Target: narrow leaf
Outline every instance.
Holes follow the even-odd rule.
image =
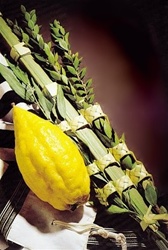
[[[61,85],[58,84],[57,93],[57,101],[56,99],[57,108],[59,112],[59,113],[62,117],[63,118],[67,117],[66,116],[66,108],[64,96]]]
[[[125,208],[121,208],[121,207],[115,205],[111,205],[107,210],[108,213],[113,214],[118,214],[127,213],[131,213],[131,211]]]
[[[155,188],[152,186],[148,184],[145,189],[145,197],[149,203],[150,204],[153,206],[156,205],[157,201],[157,197]]]
[[[113,137],[112,136],[112,132],[111,127],[107,120],[105,120],[104,123],[104,131],[105,133],[108,137],[109,138]]]
[[[8,83],[13,90],[20,96],[24,99],[29,100],[27,101],[32,101],[32,99],[33,99],[31,95],[28,95],[28,93],[26,93],[25,86],[22,86],[22,85],[18,79],[16,77],[12,71],[13,70],[11,70],[7,67],[0,63],[0,72],[1,74]]]

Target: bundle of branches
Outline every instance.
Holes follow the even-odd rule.
[[[166,208],[157,206],[158,201],[156,188],[151,173],[150,175],[141,161],[137,160],[133,152],[128,149],[124,137],[119,138],[111,125],[107,115],[103,111],[98,103],[94,101],[94,95],[92,85],[92,79],[86,79],[86,68],[81,67],[82,58],[80,58],[78,53],[72,53],[69,41],[69,35],[59,21],[55,20],[50,25],[51,41],[45,43],[45,40],[40,32],[40,27],[37,23],[37,17],[35,9],[28,12],[24,6],[21,6],[21,19],[14,21],[0,17],[0,33],[7,49],[6,56],[9,67],[0,64],[0,72],[10,85],[12,89],[26,101],[35,104],[41,112],[43,118],[59,125],[64,132],[74,140],[82,154],[90,176],[93,191],[90,199],[97,208],[105,209],[109,214],[120,213],[127,213],[139,223],[143,231],[150,233],[159,249],[168,249],[168,241],[162,229],[162,224],[168,221],[168,214]]]

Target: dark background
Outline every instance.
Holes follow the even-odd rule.
[[[168,164],[168,111],[168,90],[167,86],[168,80],[168,1],[150,0],[113,0],[95,1],[90,0],[34,1],[7,1],[0,0],[0,10],[4,16],[14,20],[20,13],[20,5],[24,4],[28,11],[36,8],[38,19],[38,24],[42,25],[41,31],[46,39],[50,41],[49,30],[49,23],[56,19],[60,21],[66,30],[70,32],[70,37],[71,47],[74,52],[78,51],[83,58],[83,65],[87,67],[87,73],[88,77],[92,78],[96,101],[100,103],[104,111],[108,116],[114,128],[119,135],[125,134],[127,145],[135,154],[138,159],[142,161],[150,173],[152,173],[156,184],[160,192],[167,190],[168,186],[167,176]]]

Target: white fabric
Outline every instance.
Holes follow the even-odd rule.
[[[52,225],[52,221],[55,219],[64,221],[65,222],[75,222],[83,224],[89,224],[94,222],[96,214],[94,210],[86,204],[73,212],[65,211],[60,211],[56,210],[48,204],[40,200],[31,192],[30,192],[20,212],[16,217],[14,221],[11,226],[7,239],[24,247],[27,249],[36,250],[43,250],[41,249],[50,250],[85,250],[87,247],[89,232],[86,232],[82,234],[77,233],[61,227],[60,226]]]

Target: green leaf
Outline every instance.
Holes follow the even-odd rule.
[[[87,88],[87,95],[92,95],[93,93],[93,88],[89,88],[88,90]]]
[[[37,17],[34,10],[32,17],[31,15],[31,19],[34,24],[35,24],[37,20]]]
[[[50,40],[48,43],[48,45],[51,51],[52,44]]]
[[[38,34],[40,29],[38,25],[37,24],[34,26],[34,30],[33,30],[36,35]]]
[[[112,137],[112,132],[111,127],[107,120],[104,120],[104,126],[103,126],[105,134],[110,138]]]
[[[89,95],[88,102],[89,104],[93,104],[94,100],[94,94],[90,96]]]
[[[58,53],[55,53],[54,58],[55,58],[55,62],[57,62],[59,58],[59,57]]]
[[[76,75],[76,71],[74,67],[67,65],[67,68],[69,72],[73,75]]]
[[[65,82],[66,86],[68,84],[68,80],[67,76],[63,75],[61,77],[64,84]]]
[[[55,61],[55,58],[52,52],[48,55],[48,60],[51,65],[54,65]]]
[[[25,14],[26,10],[25,6],[23,5],[22,4],[20,8],[22,13]]]
[[[78,83],[74,83],[75,88],[78,90],[83,90],[86,95],[85,90],[86,89],[84,89],[82,84],[77,82]]]
[[[125,134],[123,133],[121,137],[121,140],[125,142]]]
[[[79,75],[80,73],[80,78],[82,79],[86,74],[86,68],[84,68],[80,71]]]
[[[12,27],[13,27],[14,24],[13,21],[7,18],[6,20],[9,26]]]
[[[73,102],[76,101],[74,95],[73,94],[69,94],[65,93],[66,97],[69,97],[67,98]]]
[[[167,209],[163,206],[162,205],[159,209],[159,213],[165,214],[163,213],[168,213]]]
[[[134,211],[140,215],[142,216],[146,214],[148,209],[147,205],[144,203],[144,199],[143,198],[140,194],[137,189],[133,187],[134,188],[131,188],[123,192],[125,197],[126,198],[130,209]]]
[[[60,80],[61,80],[61,74],[55,71],[51,71],[51,69],[49,72],[52,78],[57,81]]]
[[[69,43],[69,32],[67,32],[64,37],[64,39],[68,45]],[[69,44],[69,46],[70,46],[70,45]]]
[[[11,69],[15,75],[20,81],[25,83],[26,85],[30,83],[27,73],[21,70],[19,66],[17,65],[12,64],[8,59],[8,64]]]
[[[56,41],[59,36],[60,38],[59,28],[53,27],[52,28],[53,33],[54,31],[55,36],[54,36],[56,39]]]
[[[31,17],[31,19],[33,19],[33,15],[34,16],[36,12],[34,8],[33,10],[32,10],[29,12]]]
[[[79,82],[79,79],[76,77],[70,77],[70,79],[73,83],[78,82]]]
[[[111,141],[107,136],[102,133],[102,131],[97,130],[95,131],[98,136],[104,145],[108,148],[111,146]]]
[[[44,41],[41,35],[40,35],[38,40],[39,44],[39,47],[42,49],[44,49]]]
[[[29,42],[29,37],[27,33],[22,32],[22,39],[25,44],[28,44]]]
[[[108,213],[113,214],[118,214],[127,213],[131,213],[131,211],[125,208],[121,208],[121,207],[115,205],[111,205],[107,210]]]
[[[62,39],[59,39],[58,42],[61,48],[64,50],[68,51],[69,48],[67,42]]]
[[[77,69],[78,69],[80,62],[77,56],[76,55],[73,63],[76,70]]]
[[[44,43],[44,50],[47,56],[51,55],[50,54],[50,46],[49,48],[48,44]]]
[[[96,119],[94,122],[95,127],[100,130],[101,126],[100,121],[99,123],[99,119]]]
[[[25,17],[26,21],[29,21],[30,19],[30,14],[27,12],[25,12]]]
[[[32,31],[34,28],[34,24],[32,20],[30,19],[28,22],[28,26]]]
[[[60,22],[59,21],[55,19],[53,24],[54,24],[55,27],[60,26]]]
[[[71,89],[71,93],[75,96],[76,94],[76,90],[73,85],[70,85]]]
[[[145,189],[145,197],[146,199],[149,203],[150,204],[153,206],[157,204],[157,196],[155,188],[151,185],[148,184]]]
[[[71,62],[73,62],[72,56],[66,52],[65,51],[64,57],[70,61]]]
[[[24,87],[21,83],[16,77],[12,71],[13,70],[11,70],[7,67],[0,63],[0,72],[1,74],[8,83],[13,90],[21,97],[24,99],[29,100],[27,101],[32,101],[33,98],[32,98],[31,94],[27,93],[26,92],[25,85]]]
[[[84,97],[86,94],[84,90],[77,90],[77,94],[80,96]]]
[[[57,101],[56,99],[57,108],[59,112],[59,113],[62,117],[63,118],[67,117],[66,116],[66,108],[64,96],[61,85],[58,84],[57,93]]]
[[[65,30],[61,25],[59,28],[61,34],[64,35],[65,35]]]
[[[32,35],[32,30],[31,29],[26,27],[27,28],[25,28],[27,32],[31,37]]]
[[[42,111],[47,119],[50,120],[51,120],[51,112],[53,105],[49,100],[45,98],[44,93],[37,85],[34,81],[32,77],[32,83],[35,89],[35,90],[37,97],[37,101],[39,105],[40,106]]]
[[[46,62],[45,58],[39,54],[35,53],[34,52],[35,57],[41,62]]]
[[[94,80],[90,79],[86,81],[85,84],[87,88],[90,88],[92,84],[92,81]]]
[[[62,74],[63,75],[67,76],[66,75],[66,72],[64,68],[63,67],[61,68]]]
[[[15,25],[13,27],[13,31],[19,38],[21,36],[21,32],[19,28]]]

